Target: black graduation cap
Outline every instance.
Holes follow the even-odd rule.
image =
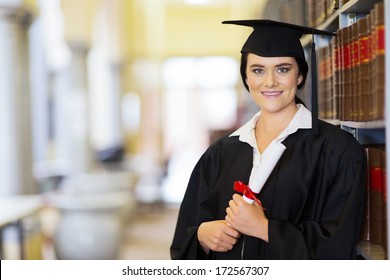
[[[305,34],[312,34],[311,59],[312,87],[312,117],[313,121],[312,126],[314,135],[317,135],[318,131],[317,119],[318,119],[317,81],[316,60],[314,35],[323,35],[334,36],[337,34],[330,32],[303,26],[265,19],[260,20],[229,20],[221,22],[224,24],[232,24],[251,27],[254,29],[243,46],[241,52],[244,53],[253,53],[257,55],[266,57],[287,56],[303,59],[303,61],[306,61],[303,48],[300,39]]]

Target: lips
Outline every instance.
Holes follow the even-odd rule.
[[[276,97],[280,96],[283,92],[284,91],[263,91],[261,92],[264,96],[269,97]]]

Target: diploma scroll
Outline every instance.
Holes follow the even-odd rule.
[[[282,155],[286,148],[284,145],[277,141],[272,141],[271,143],[264,152],[261,160],[259,165],[253,167],[252,173],[249,182],[249,188],[253,193],[257,194],[260,192],[271,173],[274,168]],[[250,197],[248,197],[244,192],[243,199],[251,204],[255,201]]]

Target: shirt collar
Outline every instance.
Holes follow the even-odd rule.
[[[306,107],[301,104],[297,104],[298,110],[289,124],[279,135],[275,140],[282,142],[287,136],[294,133],[299,129],[311,129],[312,125],[311,113]],[[253,147],[257,149],[257,144],[255,134],[255,127],[258,120],[262,112],[260,111],[254,115],[251,120],[250,120],[245,124],[231,134],[229,136],[239,136],[239,140],[247,143]]]

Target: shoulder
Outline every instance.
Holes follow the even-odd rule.
[[[357,155],[363,155],[364,151],[362,146],[352,134],[336,126],[321,120],[319,120],[319,134],[318,141],[323,144],[333,149],[338,151],[343,154],[348,153],[354,153]]]
[[[294,147],[303,146],[309,149],[320,156],[328,156],[334,158],[339,158],[345,156],[361,157],[365,155],[363,147],[352,134],[344,130],[339,127],[318,119],[318,135],[314,136],[311,129],[301,129],[296,133],[291,135],[291,139],[287,138],[285,143]]]
[[[239,154],[245,154],[252,155],[252,149],[250,145],[239,140],[239,136],[230,136],[231,133],[227,133],[227,134],[217,139],[212,143],[210,145],[204,153],[201,159],[207,162],[214,162],[223,160],[228,158],[235,157]]]
[[[239,140],[239,136],[231,136],[231,133],[228,133],[217,139],[212,143],[210,145],[206,152],[214,152],[218,151],[222,152],[231,149],[241,149],[246,147],[251,148],[248,144],[243,142]]]
[[[212,143],[202,155],[198,161],[192,173],[192,178],[196,178],[199,176],[206,179],[209,185],[213,185],[219,175],[225,167],[231,165],[232,163],[237,161],[237,157],[241,157],[244,156],[248,157],[252,156],[252,151],[251,146],[247,144],[240,141],[238,136],[231,136],[231,138],[228,134],[219,138]]]
[[[344,130],[339,127],[324,121],[320,120],[318,120],[319,128],[319,139],[324,138],[329,140],[330,141],[338,141],[340,144],[345,141],[350,142],[348,141],[356,142],[358,142],[357,141],[352,134]]]

